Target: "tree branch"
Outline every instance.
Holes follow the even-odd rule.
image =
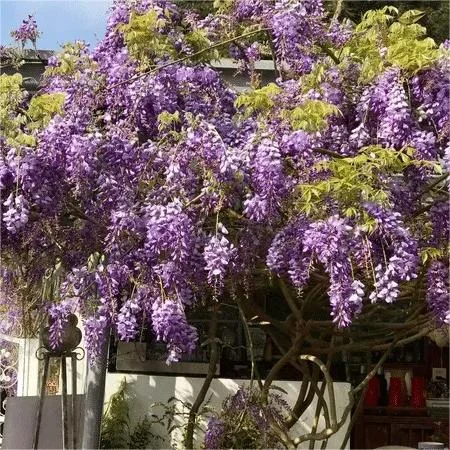
[[[325,380],[323,380],[320,390],[318,388],[316,383],[317,401],[316,409],[314,418],[314,422],[311,431],[313,433],[315,433],[317,429],[319,421],[321,408],[324,412],[325,424],[327,428],[330,428],[330,419],[328,411],[327,405],[324,399],[324,395],[326,386]],[[326,366],[326,370],[329,371],[332,359],[332,355],[329,355],[327,361]],[[333,335],[330,342],[330,348],[333,349],[334,347],[335,335]],[[309,449],[312,450],[314,449],[314,440],[311,439]],[[329,400],[335,411],[335,398]]]
[[[330,427],[328,427],[319,433],[313,432],[294,439],[294,443],[297,447],[301,443],[306,441],[326,439],[337,431],[345,421],[351,409],[350,403],[353,407],[353,403],[350,398],[352,394],[349,392],[349,403],[340,421],[337,421],[335,397],[334,390],[333,381],[325,364],[318,358],[312,355],[300,355],[299,360],[311,361],[317,364],[324,376],[323,383],[326,383],[330,405]]]
[[[289,430],[298,421],[307,408],[311,403],[314,397],[314,388],[310,385],[317,382],[320,372],[317,366],[313,364],[313,372],[311,373],[306,362],[301,360],[300,365],[302,375],[301,387],[296,402],[291,410],[291,414],[285,424],[285,425]]]
[[[327,149],[319,148],[313,148],[312,150],[313,152],[325,155],[336,158],[340,159],[344,159],[346,156],[340,154]]]
[[[219,352],[217,340],[217,328],[219,304],[215,303],[213,307],[211,318],[209,334],[210,350],[210,357],[208,371],[202,386],[189,412],[188,421],[186,429],[186,434],[184,442],[186,449],[193,449],[193,438],[196,419],[198,411],[204,400],[214,377],[219,356]]]
[[[335,21],[337,21],[342,11],[343,4],[343,0],[335,0],[336,4],[335,11],[331,21],[332,24]]]
[[[250,385],[250,389],[252,389],[255,375],[256,375],[258,383],[260,390],[264,388],[255,363],[253,342],[250,331],[245,314],[241,306],[240,301],[236,299],[236,301],[239,311],[240,318],[244,328],[247,344],[249,348],[251,360],[251,368]]]
[[[286,284],[282,278],[278,278],[280,287],[284,297],[289,307],[296,318],[300,324],[304,323],[303,322],[303,318],[301,312],[298,308],[293,298],[292,297]]]
[[[220,42],[198,51],[190,55],[185,56],[176,60],[171,61],[155,68],[145,71],[140,74],[107,87],[107,91],[108,90],[121,86],[128,83],[131,83],[146,76],[147,75],[158,72],[160,70],[196,57],[202,54],[215,48],[217,48],[240,39],[242,39],[256,34],[262,32],[268,31],[268,28],[260,28],[260,29],[237,36]]]
[[[417,195],[414,199],[414,201],[416,201],[422,197],[425,194],[430,191],[436,186],[449,177],[449,174],[447,173],[437,178],[432,182],[426,186],[422,192]]]

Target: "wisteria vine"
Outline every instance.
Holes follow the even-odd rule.
[[[69,312],[79,311],[83,317],[90,355],[96,357],[111,327],[122,341],[136,339],[143,325],[151,328],[156,338],[167,345],[169,363],[194,349],[198,338],[195,328],[188,323],[187,312],[203,301],[220,301],[230,286],[273,275],[285,278],[299,291],[309,285],[313,271],[325,273],[330,282],[328,291],[332,320],[339,327],[348,327],[368,302],[396,302],[403,286],[418,277],[423,265],[427,266],[428,304],[440,324],[449,320],[448,302],[444,301],[448,287],[448,223],[431,207],[449,198],[444,186],[449,161],[448,43],[439,46],[424,38],[424,31],[405,20],[390,25],[386,9],[370,14],[357,26],[329,19],[320,0],[287,1],[237,0],[226,10],[202,20],[164,0],[115,0],[109,15],[106,34],[94,50],[81,41],[66,45],[59,55],[50,59],[41,91],[29,104],[27,116],[22,114],[27,101],[20,89],[20,80],[0,76],[12,94],[1,100],[6,112],[2,127],[0,170],[2,262],[1,307],[17,312],[18,282],[30,286],[33,298],[44,292],[36,307],[46,307],[53,318],[51,336],[56,346]],[[223,40],[242,71],[250,73],[253,88],[239,96],[209,64]],[[273,55],[278,74],[276,82],[262,87],[254,67],[265,51]],[[13,35],[15,39],[35,41],[39,34],[31,16]],[[59,264],[57,289],[40,289],[54,264]],[[428,48],[427,58],[415,58],[411,46]]]

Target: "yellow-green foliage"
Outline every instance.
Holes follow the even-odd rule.
[[[425,14],[420,11],[415,10],[411,10],[406,12],[399,17],[398,22],[394,22],[389,28],[388,43],[387,60],[393,65],[398,66],[411,73],[414,73],[433,64],[438,57],[437,45],[432,38],[426,38],[426,29],[420,25],[416,23]]]
[[[65,95],[61,93],[54,93],[52,94],[44,94],[33,97],[30,102],[27,113],[28,117],[33,121],[28,126],[32,129],[45,127],[54,115],[62,113]]]
[[[307,100],[301,105],[289,111],[284,111],[284,115],[289,121],[294,130],[298,130],[300,129],[309,132],[314,132],[322,130],[327,127],[327,120],[329,116],[340,114],[339,110],[336,106],[320,100]]]
[[[423,12],[416,10],[408,11],[398,17],[398,9],[389,5],[379,10],[366,11],[361,22],[357,25],[354,36],[342,52],[343,56],[351,55],[362,63],[361,82],[369,82],[384,70],[385,66],[395,66],[399,67],[411,75],[418,71],[428,67],[434,63],[439,55],[436,43],[430,38],[426,38],[426,29],[417,23],[423,16]]]
[[[57,55],[59,63],[57,67],[47,67],[44,76],[53,75],[75,75],[79,70],[81,66],[95,66],[96,64],[89,56],[84,53],[84,44],[80,42],[66,44],[63,46],[61,52]]]
[[[425,247],[421,252],[421,260],[424,265],[429,261],[432,260],[442,258],[444,255],[444,249],[440,249],[433,247]]]
[[[297,196],[294,200],[295,204],[295,210],[300,210],[307,214],[320,214],[321,204],[325,199],[330,198],[337,200],[346,216],[358,219],[363,226],[370,231],[375,224],[362,209],[354,205],[361,205],[368,201],[386,205],[390,205],[388,194],[383,188],[383,184],[379,178],[384,174],[400,174],[408,165],[431,165],[431,162],[414,160],[414,149],[409,147],[400,151],[384,148],[380,146],[371,146],[365,148],[357,155],[353,157],[339,158],[323,161],[316,165],[316,169],[327,171],[330,175],[327,179],[308,184],[298,185]]]
[[[327,74],[328,64],[327,62],[321,62],[315,64],[310,72],[302,76],[300,80],[300,84],[303,92],[307,92],[313,89],[316,90],[321,91],[321,86]]]
[[[6,137],[8,144],[17,148],[23,146],[35,146],[36,140],[32,133],[35,130],[46,126],[54,115],[62,112],[64,100],[64,95],[60,93],[39,95],[32,98],[27,109],[23,109],[23,103],[25,98],[25,94],[22,88],[22,78],[20,74],[9,75],[3,74],[0,77],[0,131],[2,135]]]
[[[260,113],[263,112],[268,112],[274,105],[274,100],[275,96],[281,92],[281,88],[273,83],[269,83],[269,84],[259,89],[254,90],[251,92],[242,94],[238,96],[235,103],[237,108],[243,107],[246,115],[250,115],[256,112]]]
[[[158,122],[158,126],[159,130],[161,130],[169,128],[174,124],[180,121],[179,111],[173,112],[175,113],[170,113],[167,111],[162,111],[158,116],[157,120]]]
[[[233,6],[235,2],[234,0],[214,0],[213,4],[213,8],[219,13],[227,13]]]
[[[140,15],[135,12],[131,13],[129,23],[120,25],[119,29],[123,34],[124,40],[127,46],[131,56],[140,62],[142,66],[148,65],[152,60],[152,58],[156,56],[160,57],[165,56],[176,57],[176,52],[166,35],[161,32],[167,21],[166,19],[159,17],[157,11],[151,10],[148,12]]]
[[[206,32],[203,30],[195,30],[185,35],[186,40],[192,49],[194,53],[199,52],[202,53],[194,58],[197,61],[210,61],[219,59],[219,53],[217,49],[209,49],[213,43],[207,38]]]
[[[5,136],[8,144],[14,147],[19,147],[23,145],[27,146],[31,146],[35,145],[35,139],[31,136],[27,134],[22,130],[27,122],[27,117],[21,109],[21,105],[24,99],[24,93],[21,87],[22,83],[22,78],[20,74],[10,75],[2,74],[0,77],[0,133]]]

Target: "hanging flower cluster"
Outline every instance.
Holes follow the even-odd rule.
[[[40,34],[38,30],[37,24],[35,18],[30,14],[27,19],[23,20],[22,24],[20,25],[18,29],[11,32],[11,35],[14,40],[21,42],[23,46],[28,40],[34,44],[35,44]]]

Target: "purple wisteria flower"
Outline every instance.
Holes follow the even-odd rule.
[[[415,70],[391,64],[388,43],[375,27],[358,28],[358,36],[350,24],[329,18],[321,0],[237,0],[226,10],[200,21],[191,13],[166,0],[113,0],[105,36],[93,50],[81,40],[64,46],[60,55],[50,59],[42,90],[51,103],[54,94],[63,94],[62,111],[47,120],[28,121],[26,98],[13,78],[2,79],[17,87],[9,91],[0,144],[1,243],[2,261],[0,309],[1,316],[17,320],[23,310],[18,285],[35,286],[59,264],[60,289],[42,300],[54,315],[53,340],[56,345],[68,313],[75,310],[82,314],[89,356],[97,356],[112,329],[123,340],[132,340],[147,326],[168,349],[170,363],[196,347],[197,335],[187,319],[190,310],[210,299],[228,296],[227,287],[247,290],[270,281],[272,275],[283,277],[292,289],[309,291],[325,272],[332,319],[338,327],[348,326],[361,310],[368,285],[371,301],[394,302],[404,285],[417,277],[421,255],[430,248],[443,257],[429,266],[427,303],[440,322],[448,317],[443,305],[445,285],[443,262],[448,254],[447,192],[432,170],[450,171],[449,119],[448,42],[428,55],[426,68]],[[240,66],[250,72],[252,89],[241,96],[230,87],[208,59],[213,51],[195,55],[197,47],[216,45],[236,27],[255,32],[230,46]],[[139,42],[140,59],[130,41],[127,24],[149,12],[157,21],[155,40]],[[273,48],[278,78],[270,90],[259,90],[255,63],[269,45]],[[369,76],[357,50],[370,32],[376,37],[380,73]],[[236,406],[247,395],[248,417],[258,431],[268,424],[254,398],[242,392],[234,400]],[[31,15],[12,36],[20,42],[35,42],[39,33]],[[369,153],[373,160],[349,179],[349,174]],[[307,120],[292,120],[303,113],[305,105],[318,110]],[[340,111],[320,119],[322,102]],[[362,203],[378,192],[385,206]],[[303,192],[310,192],[312,208],[304,204]]]
[[[449,325],[450,314],[449,299],[450,292],[449,287],[449,277],[450,277],[448,261],[442,261],[436,260],[431,263],[427,273],[428,288],[427,289],[427,302],[429,310],[432,312],[437,324],[440,326],[445,323]]]
[[[208,422],[207,427],[204,438],[204,445],[206,449],[217,449],[221,448],[221,442],[225,433],[226,429],[225,425],[223,421],[216,417],[211,417]]]
[[[272,432],[273,427],[285,429],[284,423],[289,413],[290,409],[284,398],[280,394],[269,392],[267,404],[262,402],[261,393],[255,388],[240,386],[236,392],[225,399],[220,414],[209,418],[204,438],[204,445],[206,449],[233,448],[282,448],[282,444],[277,434]],[[241,417],[238,423],[236,417]]]
[[[364,291],[362,282],[353,278],[352,273],[352,263],[350,259],[351,251],[355,239],[353,229],[346,220],[337,216],[332,216],[326,221],[321,221],[311,224],[304,237],[304,247],[306,251],[311,251],[316,259],[323,264],[330,278],[329,298],[332,310],[333,321],[340,327],[349,326],[352,320],[362,309],[362,303]]]
[[[27,223],[29,219],[29,206],[28,202],[24,196],[20,194],[15,196],[12,192],[8,197],[2,204],[7,207],[6,213],[5,211],[2,216],[2,220],[5,224],[7,229],[12,233],[16,233],[24,227]]]
[[[67,299],[58,304],[54,304],[49,308],[50,326],[49,341],[52,347],[56,349],[62,341],[64,328],[67,326],[70,314],[74,313],[75,309],[73,299]]]
[[[25,18],[19,28],[11,32],[12,39],[21,42],[23,46],[26,42],[28,40],[35,44],[37,39],[40,35],[35,18],[30,14],[26,20]]]
[[[375,219],[377,223],[379,235],[383,238],[385,243],[382,248],[382,262],[375,265],[375,290],[370,295],[370,299],[374,302],[382,300],[388,303],[395,301],[399,294],[399,283],[402,281],[409,281],[417,277],[417,272],[419,264],[419,258],[417,252],[417,240],[412,237],[408,229],[405,228],[402,222],[400,213],[384,209],[383,207],[373,204],[367,204],[366,207],[369,212]]]
[[[151,318],[152,326],[158,340],[166,343],[169,354],[167,360],[167,364],[178,361],[183,354],[188,354],[195,350],[198,337],[196,329],[188,324],[184,311],[180,303],[175,300],[156,300],[153,305]]]
[[[289,184],[289,179],[284,173],[280,150],[277,142],[268,136],[264,136],[256,145],[254,149],[254,155],[252,163],[252,182],[255,193],[246,199],[244,203],[245,208],[244,212],[248,217],[257,222],[265,220],[273,220],[278,216],[280,203],[288,188]]]
[[[298,288],[303,288],[309,280],[312,257],[311,253],[306,250],[303,243],[304,235],[309,226],[309,221],[302,217],[299,217],[287,226],[276,235],[271,244],[267,253],[266,263],[269,268],[280,276],[287,275],[289,276],[294,286]]]
[[[234,246],[226,237],[228,233],[227,229],[220,223],[218,223],[216,235],[211,236],[204,249],[204,259],[206,263],[205,269],[208,273],[208,282],[216,288],[222,287],[224,276],[232,263],[236,253],[236,250]]]

